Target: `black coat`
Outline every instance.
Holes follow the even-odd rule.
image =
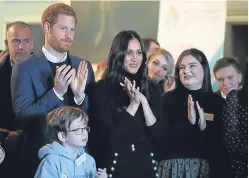
[[[163,160],[187,158],[201,158],[209,161],[211,170],[211,177],[223,177],[221,174],[229,171],[224,169],[226,169],[227,165],[226,155],[224,145],[222,145],[221,132],[221,113],[224,100],[217,94],[212,92],[203,92],[199,90],[193,91],[185,89],[176,89],[166,93],[163,98],[162,103],[162,110],[161,119],[156,122],[149,130],[155,141],[155,142],[160,144],[159,156],[159,160]],[[190,93],[193,97],[193,101],[198,102],[205,113],[213,114],[213,121],[207,120],[207,127],[202,132],[197,124],[199,120],[197,120],[195,125],[191,124],[188,119],[188,96]],[[196,112],[198,117],[197,110]]]
[[[10,56],[8,55],[6,60],[2,67],[0,67],[0,82],[1,80],[0,89],[0,128],[4,128],[9,130],[13,130],[17,127],[15,127],[14,119],[14,115],[12,107],[11,94],[11,90],[10,85],[11,79],[12,67],[10,63]]]
[[[123,178],[136,178],[140,177],[147,178],[155,177],[157,172],[154,168],[155,166],[153,148],[150,143],[147,132],[147,129],[141,105],[133,118],[126,110],[129,104],[129,99],[127,93],[122,88],[119,83],[115,83],[111,78],[106,80],[101,80],[90,87],[89,102],[90,110],[90,115],[89,124],[91,128],[89,143],[89,149],[90,153],[96,160],[97,168],[107,168],[107,173],[112,175],[112,177]],[[156,84],[149,83],[149,90],[150,96],[148,100],[154,114],[156,117],[160,112],[160,91]]]

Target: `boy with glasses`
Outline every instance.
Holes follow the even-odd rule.
[[[106,169],[99,169],[96,172],[96,167],[95,160],[88,154],[84,151],[84,147],[88,140],[88,132],[90,131],[90,127],[87,126],[88,121],[88,117],[85,112],[78,108],[69,106],[65,106],[54,110],[49,113],[47,117],[47,127],[48,135],[52,142],[52,144],[48,144],[43,147],[39,150],[39,158],[42,160],[36,172],[35,177],[44,178],[56,177],[69,178],[81,177],[94,178],[107,178]]]

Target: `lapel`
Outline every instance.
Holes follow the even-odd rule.
[[[48,60],[43,53],[42,50],[39,50],[38,52],[34,54],[36,57],[38,66],[39,66],[41,73],[42,76],[41,79],[45,85],[46,86],[49,88],[53,87],[54,83],[54,79],[53,72]],[[73,68],[75,68],[76,72],[77,72],[80,60],[75,59],[73,56],[68,53],[68,56],[70,61]]]
[[[38,65],[41,71],[41,75],[44,76],[40,79],[46,84],[49,85],[48,88],[52,88],[50,87],[53,86],[54,82],[53,81],[54,77],[53,74],[52,69],[48,61],[48,60],[43,53],[42,50],[39,50],[38,52],[34,54],[36,57]]]
[[[70,61],[72,66],[76,71],[77,72],[80,61],[80,60],[75,59],[68,51],[68,57]]]

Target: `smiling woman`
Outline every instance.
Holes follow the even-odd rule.
[[[227,177],[225,169],[226,163],[224,160],[225,158],[221,137],[220,128],[220,117],[223,101],[219,95],[212,92],[211,86],[209,65],[206,56],[201,50],[191,48],[186,50],[181,53],[176,64],[175,71],[176,89],[167,93],[163,96],[162,107],[162,112],[161,119],[156,121],[153,125],[149,127],[149,132],[156,143],[161,145],[159,159],[159,177],[163,178],[178,177],[190,177],[194,178],[201,177],[207,178],[212,177]]]
[[[146,132],[145,118],[149,116],[153,120],[159,115],[160,101],[160,93],[158,87],[147,80],[146,71],[146,55],[143,48],[140,36],[134,31],[130,30],[126,30],[118,33],[113,40],[109,54],[106,71],[104,79],[99,81],[91,86],[89,97],[90,110],[89,115],[89,123],[91,130],[89,137],[89,150],[93,155],[98,165],[107,168],[109,177],[128,178],[136,178],[141,177],[146,178],[150,178],[158,176],[157,171],[154,151]]]

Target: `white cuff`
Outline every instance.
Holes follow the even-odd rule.
[[[81,105],[83,102],[85,98],[85,93],[82,99],[83,100],[77,101],[75,97],[74,96],[74,100],[77,105]]]
[[[59,95],[53,87],[53,90],[57,97],[62,101],[65,99]]]

